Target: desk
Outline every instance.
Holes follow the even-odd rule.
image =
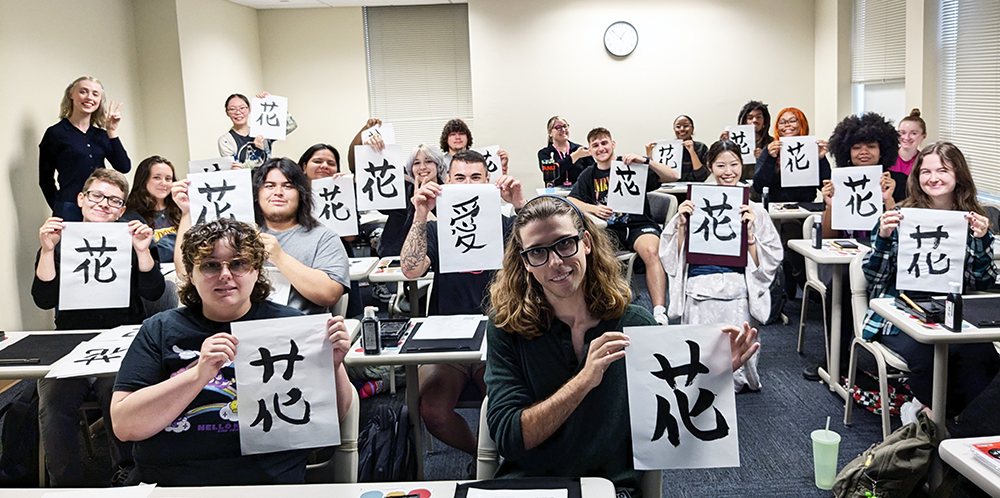
[[[340,497],[357,498],[367,491],[380,491],[385,494],[396,491],[407,492],[418,489],[429,490],[431,498],[449,498],[453,496],[457,484],[470,481],[424,481],[418,482],[312,484],[282,485],[238,486],[186,487],[155,487],[149,497],[166,498],[216,498],[220,496],[236,496],[248,498],[271,498],[277,496],[294,496],[298,498],[319,498]],[[581,478],[581,490],[582,498],[615,498],[615,490],[612,482],[603,478]],[[70,489],[4,489],[5,498],[38,498],[49,492],[74,491]],[[88,489],[93,492],[98,490]]]
[[[1000,340],[1000,328],[980,328],[967,324],[960,333],[955,333],[941,327],[930,327],[922,324],[908,314],[897,309],[892,298],[879,298],[870,300],[870,308],[916,341],[927,344],[934,344],[933,382],[931,408],[933,412],[933,422],[942,428],[946,426],[945,408],[947,399],[948,343],[987,343]],[[964,300],[995,297],[995,294],[963,295]]]
[[[429,271],[423,276],[416,279],[407,279],[398,265],[399,260],[399,256],[392,256],[380,259],[368,276],[370,282],[405,282],[408,288],[411,315],[415,316],[419,310],[418,295],[418,282],[423,281],[432,281],[434,277],[434,273]],[[396,267],[389,267],[393,263],[397,263]]]
[[[539,195],[546,195],[544,194],[557,195],[563,197],[567,197],[571,190],[570,188],[558,187],[553,187],[551,192],[547,192],[547,188],[536,188],[536,194]]]
[[[937,451],[943,460],[991,496],[1000,498],[1000,476],[978,460],[973,454],[973,450],[970,445],[973,444],[998,440],[996,436],[971,438],[951,439],[942,440]]]
[[[414,426],[418,468],[418,479],[423,479],[423,439],[422,422],[419,410],[419,383],[417,375],[417,366],[421,364],[441,364],[478,362],[484,360],[487,344],[485,335],[479,350],[470,351],[466,350],[444,352],[438,352],[400,353],[399,347],[404,343],[413,329],[413,324],[423,321],[420,317],[412,320],[409,329],[395,347],[383,349],[380,355],[365,355],[358,338],[345,358],[344,364],[348,366],[386,366],[403,365],[405,369],[406,381],[406,402],[411,420]]]
[[[0,366],[0,379],[37,379],[44,378],[50,370],[51,364],[36,364],[32,365],[16,366],[10,365],[4,366]],[[108,331],[105,329],[94,329],[92,330],[80,330],[58,331],[53,330],[45,331],[20,331],[6,332],[7,339],[0,342],[0,350],[10,346],[20,340],[30,335],[42,335],[99,333]]]
[[[800,207],[788,208],[783,207],[785,203],[770,203],[768,213],[772,220],[797,219],[804,219],[814,214],[822,214],[822,211],[809,211]]]
[[[840,353],[841,345],[842,293],[842,269],[835,267],[841,265],[849,265],[851,261],[860,254],[867,252],[868,248],[860,244],[858,251],[851,252],[836,250],[830,246],[830,241],[824,241],[821,249],[814,249],[811,240],[796,239],[788,241],[788,247],[809,259],[824,265],[834,265],[830,290],[831,295],[830,336],[829,356],[826,370],[820,368],[818,372],[820,376],[828,385],[831,391],[835,391],[847,402],[849,394],[840,383]],[[853,339],[853,335],[847,339]]]
[[[355,281],[362,280],[368,277],[369,273],[374,269],[379,260],[377,257],[364,257],[360,258],[352,258],[349,260],[350,268],[350,280]]]

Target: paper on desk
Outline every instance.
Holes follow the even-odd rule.
[[[123,325],[103,332],[89,341],[87,341],[93,343],[102,342],[100,343],[108,342],[123,343],[127,345],[131,343],[141,326],[142,325]]]
[[[468,488],[467,498],[567,498],[568,494],[568,490],[564,488],[558,489],[486,489]]]
[[[96,376],[117,373],[124,357],[128,350],[132,339],[124,342],[98,342],[88,341],[78,344],[71,352],[55,362],[47,373],[46,378],[64,378]]]
[[[420,340],[449,339],[470,339],[474,337],[479,326],[480,322],[483,318],[481,315],[450,315],[448,316],[431,316],[426,318],[413,337],[413,339]]]
[[[149,496],[155,488],[155,484],[140,484],[136,486],[131,486],[108,488],[101,488],[67,491],[56,491],[43,494],[41,498],[100,498],[104,497],[121,498],[145,498]]]

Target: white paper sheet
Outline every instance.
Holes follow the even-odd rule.
[[[649,171],[648,165],[634,162],[629,166],[620,161],[612,161],[607,194],[607,205],[617,213],[624,213],[643,214],[644,210],[646,194],[646,184]]]
[[[781,137],[781,151],[779,157],[780,178],[782,187],[812,186],[820,186],[818,147],[815,136],[797,136],[795,137]]]
[[[949,282],[963,282],[968,232],[968,222],[965,216],[965,212],[933,209],[901,208],[903,216],[898,227],[898,252],[896,272],[896,287],[900,290],[908,290],[945,293],[949,292]]]
[[[631,340],[625,355],[634,463],[635,470],[690,468],[732,467],[740,465],[734,385],[731,364],[731,351],[728,335],[721,332],[722,324],[625,327],[624,332]],[[700,413],[690,413],[699,400],[706,406]],[[693,372],[690,366],[698,367]]]
[[[235,361],[240,440],[243,455],[295,449],[331,446],[340,444],[340,431],[333,359],[333,347],[327,339],[326,324],[328,315],[308,315],[304,316],[237,322],[231,324],[232,333],[239,339]]]
[[[190,210],[193,224],[213,221],[221,217],[228,217],[248,224],[255,225],[255,219],[253,203],[253,189],[250,169],[240,169],[206,173],[194,173],[187,176],[191,180],[188,190],[190,201]]]
[[[132,261],[132,242],[127,223],[67,222],[61,236],[60,249],[59,286],[59,310],[68,310],[118,308],[127,308],[130,302]]]
[[[469,488],[467,494],[467,498],[568,498],[568,490],[564,488],[560,489],[489,489]]]
[[[484,317],[481,315],[436,315],[430,316],[423,320],[422,324],[415,333],[413,338],[421,340],[442,339],[470,339],[474,337],[477,329]]]
[[[265,271],[268,271],[268,276],[271,281],[272,287],[272,292],[268,295],[267,300],[287,306],[292,286],[290,282],[281,272],[277,267],[271,266],[265,266]]]
[[[252,98],[249,124],[250,124],[249,136],[254,137],[261,135],[266,139],[285,140],[286,136],[286,129],[288,105],[288,98],[274,95],[269,95],[263,99],[257,98]]]
[[[373,126],[362,131],[361,139],[361,143],[364,144],[374,135],[379,135],[382,137],[383,143],[388,145],[392,144],[396,144],[396,138],[393,124],[389,123],[382,123],[384,124]]]
[[[832,199],[831,227],[836,230],[871,230],[879,219],[883,211],[883,205],[879,183],[882,172],[882,166],[857,166],[833,168],[831,172],[831,180],[834,186],[834,195]]]
[[[436,199],[438,222],[438,249],[439,261],[438,270],[442,273],[450,273],[498,269],[502,267],[503,251],[503,236],[499,189],[491,184],[459,185],[442,185],[442,193]]]
[[[345,175],[337,178],[328,177],[312,181],[313,209],[314,216],[325,226],[331,229],[340,237],[358,235],[358,221],[355,194],[354,175]]]
[[[92,343],[102,343],[106,342],[113,343],[119,343],[130,344],[141,327],[141,325],[123,325],[103,332],[89,341]]]
[[[86,377],[110,374],[118,372],[122,361],[131,343],[130,340],[122,342],[101,342],[87,341],[79,344],[69,353],[52,364],[45,378],[59,378]]]
[[[85,489],[68,491],[55,491],[43,493],[42,498],[147,498],[155,488],[155,484],[139,484],[136,486],[132,486],[105,488]]]
[[[481,154],[484,158],[487,171],[491,183],[495,183],[503,173],[500,158],[498,154],[500,147],[499,145],[486,146],[488,147],[473,148],[472,150]]]
[[[741,252],[742,226],[740,209],[743,199],[743,187],[716,186],[694,184],[691,188],[691,199],[696,205],[688,223],[688,242],[689,252],[704,254],[731,256],[739,256]]]
[[[233,161],[234,160],[232,156],[227,156],[225,157],[213,158],[189,161],[189,173],[209,173],[213,172],[231,170]]]
[[[743,164],[753,164],[757,161],[754,152],[756,147],[755,126],[751,124],[749,125],[732,125],[726,126],[726,131],[730,131],[730,140],[740,145]]]
[[[355,172],[357,207],[359,211],[365,211],[381,209],[406,209],[404,180],[403,175],[406,158],[400,145],[389,145],[380,153],[375,151],[368,145],[355,146],[356,167]]]
[[[675,140],[663,139],[655,142],[653,149],[653,160],[666,165],[679,173],[681,172],[684,148],[682,140]]]

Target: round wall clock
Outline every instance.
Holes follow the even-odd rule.
[[[627,22],[623,21],[619,21],[610,25],[605,32],[604,37],[604,43],[608,52],[614,56],[619,57],[625,57],[632,53],[636,47],[638,42],[638,35],[634,26]]]

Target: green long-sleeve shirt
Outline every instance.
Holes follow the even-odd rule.
[[[530,340],[497,328],[490,322],[487,329],[488,348],[485,378],[489,400],[487,416],[491,434],[504,458],[496,477],[554,476],[577,477],[604,477],[614,482],[616,487],[628,489],[633,497],[639,497],[642,472],[634,470],[624,360],[613,362],[604,374],[600,385],[590,391],[565,422],[549,438],[531,450],[525,450],[521,426],[521,414],[524,409],[551,396],[570,379],[582,370],[584,362],[578,361],[572,345],[570,327],[558,320],[553,320],[552,327],[541,336]],[[589,349],[589,343],[607,331],[619,331],[628,326],[657,325],[650,313],[641,307],[630,305],[620,319],[602,321],[585,333],[585,349]]]

